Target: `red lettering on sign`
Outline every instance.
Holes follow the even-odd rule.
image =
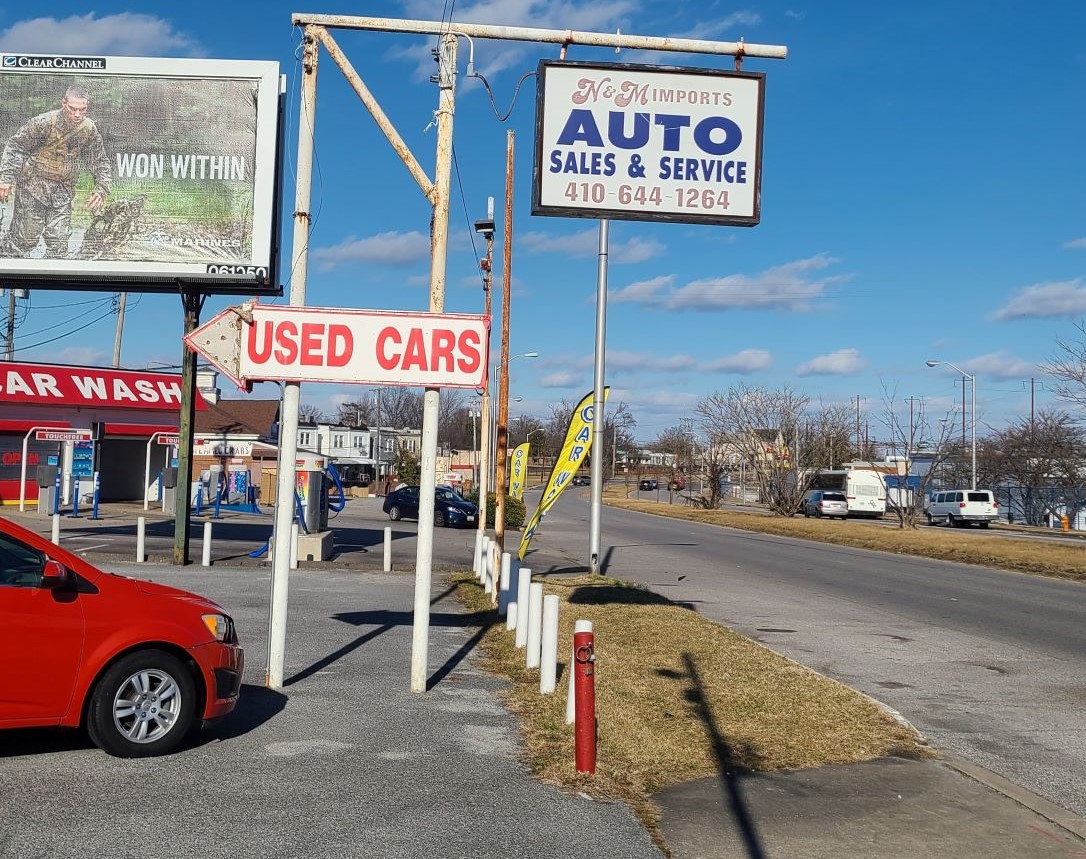
[[[305,366],[321,366],[323,356],[319,353],[323,346],[324,325],[319,323],[303,323],[301,330],[301,364]]]
[[[421,330],[416,328],[410,332],[401,368],[405,370],[416,368],[425,371],[427,370],[426,353]]]
[[[298,346],[296,340],[298,333],[297,326],[291,321],[287,320],[281,322],[275,333],[275,340],[278,348],[275,353],[276,360],[282,364],[291,365],[296,362],[298,355]]]
[[[455,334],[451,330],[443,329],[438,329],[433,332],[432,338],[431,369],[436,371],[442,368],[438,365],[443,359],[445,364],[444,369],[449,372],[453,372],[454,362],[453,348],[456,342]]]
[[[396,367],[399,361],[399,354],[388,354],[386,351],[386,346],[390,341],[397,346],[401,344],[401,339],[398,331],[392,327],[386,327],[378,334],[376,346],[376,355],[379,365],[385,370],[391,370]]]
[[[272,328],[272,322],[265,322],[260,326],[254,324],[249,326],[247,342],[248,357],[256,364],[261,364],[266,362],[270,356],[272,347],[272,340],[271,336]],[[257,348],[257,327],[262,327],[264,336],[261,346]]]
[[[457,345],[462,357],[457,362],[458,369],[462,372],[467,373],[474,372],[480,368],[482,362],[481,345],[481,339],[477,331],[467,330],[461,333]]]
[[[328,360],[328,365],[334,367],[347,366],[353,354],[353,337],[348,326],[340,324],[329,325]]]

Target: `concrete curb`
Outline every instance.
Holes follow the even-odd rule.
[[[1080,839],[1086,840],[1086,819],[1065,809],[1034,793],[983,767],[956,756],[940,752],[938,759],[956,771],[974,780],[1044,818],[1054,825],[1063,829]]]

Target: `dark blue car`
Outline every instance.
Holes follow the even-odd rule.
[[[476,505],[466,500],[450,487],[438,485],[435,492],[435,505],[434,524],[440,526],[465,526],[477,524],[478,509]],[[420,487],[416,485],[402,487],[389,493],[386,497],[383,506],[383,510],[394,522],[405,518],[418,519],[420,502]]]

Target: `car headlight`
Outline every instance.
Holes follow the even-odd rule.
[[[233,622],[230,617],[222,614],[206,614],[202,616],[202,620],[214,638],[219,641],[226,642],[231,642],[234,638]]]

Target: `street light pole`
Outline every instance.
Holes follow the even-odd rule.
[[[971,487],[974,491],[977,487],[976,427],[977,423],[976,400],[976,374],[969,374],[949,361],[935,360],[928,360],[925,364],[929,367],[934,367],[940,365],[945,365],[962,374],[962,376],[970,380],[971,396]]]

